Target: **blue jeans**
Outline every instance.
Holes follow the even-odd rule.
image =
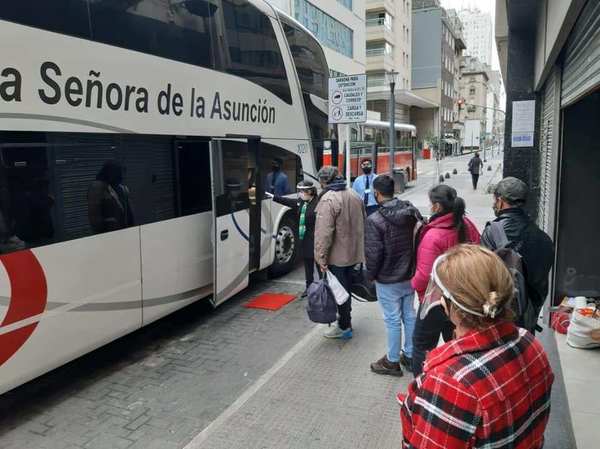
[[[410,280],[405,282],[389,284],[376,283],[376,289],[378,301],[381,307],[385,324],[387,329],[388,351],[387,357],[390,362],[398,362],[400,359],[400,343],[402,339],[403,352],[407,357],[412,358],[413,348],[413,334],[416,318],[416,314],[413,306],[414,298],[414,291],[410,284]],[[401,335],[403,326],[404,336]]]

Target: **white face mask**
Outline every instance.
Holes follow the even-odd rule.
[[[301,192],[298,193],[299,198],[304,201],[309,201],[311,198],[310,194],[301,191]]]

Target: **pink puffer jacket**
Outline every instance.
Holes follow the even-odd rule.
[[[411,281],[412,287],[417,291],[420,300],[422,300],[428,285],[431,272],[435,259],[452,247],[458,244],[458,235],[453,225],[453,217],[451,212],[436,218],[424,226],[420,234],[419,245],[417,251],[417,265],[415,274]],[[476,227],[470,220],[465,217],[464,220],[466,228],[467,243],[480,244],[480,234]]]

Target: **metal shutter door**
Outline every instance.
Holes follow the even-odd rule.
[[[580,15],[568,41],[566,47],[563,69],[561,101],[563,107],[569,106],[600,84],[600,0],[589,0]]]
[[[540,194],[538,214],[538,224],[541,229],[547,229],[549,222],[550,201],[552,200],[552,158],[555,116],[554,111],[556,103],[555,92],[556,76],[556,72],[553,71],[546,82],[543,92],[542,105],[540,152]]]

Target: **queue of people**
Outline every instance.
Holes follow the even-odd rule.
[[[482,236],[466,215],[466,204],[454,188],[441,184],[428,191],[432,216],[426,221],[411,203],[394,197],[394,180],[386,175],[370,176],[369,164],[363,164],[363,179],[350,191],[335,167],[323,167],[317,175],[323,191],[315,200],[314,261],[321,273],[331,271],[349,293],[353,266],[365,263],[368,276],[374,283],[387,334],[387,353],[370,365],[373,373],[402,376],[403,368],[416,376],[407,393],[398,396],[402,408],[403,448],[438,448],[505,447],[503,442],[510,441],[507,447],[540,449],[543,445],[543,433],[548,420],[553,374],[543,349],[530,330],[519,327],[513,302],[515,295],[514,275],[495,252],[501,248],[487,224]],[[504,245],[522,256],[527,296],[538,312],[548,292],[548,275],[553,259],[553,246],[549,237],[528,217],[523,208],[528,193],[526,184],[514,178],[505,178],[495,188],[493,209],[506,234]],[[351,296],[338,310],[338,322],[325,334],[326,338],[349,339],[353,337]],[[368,213],[371,192],[377,207]],[[438,347],[440,335],[446,343]]]

